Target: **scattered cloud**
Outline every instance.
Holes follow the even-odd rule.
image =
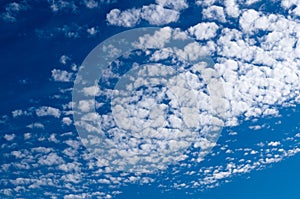
[[[51,11],[55,13],[61,11],[72,11],[72,12],[76,11],[77,7],[74,2],[74,1],[55,0],[48,0],[48,1],[50,5]]]
[[[5,134],[4,137],[7,141],[11,141],[15,139],[14,138],[17,136],[14,134]]]
[[[132,27],[136,25],[139,22],[140,18],[141,10],[139,9],[133,9],[122,11],[121,11],[118,9],[112,9],[107,15],[107,22],[108,20],[109,24],[114,25],[128,27]]]
[[[44,129],[45,127],[42,123],[38,122],[35,122],[26,126],[27,127],[31,129],[37,128],[38,129]],[[24,138],[28,139],[32,136],[30,134],[26,134],[25,133]]]
[[[17,16],[20,12],[28,10],[30,8],[26,1],[22,1],[20,2],[14,2],[7,4],[6,4],[5,8],[5,12],[1,13],[0,16],[1,17],[3,21],[8,22],[16,22],[17,19],[16,18]]]
[[[197,40],[206,40],[211,39],[216,36],[218,28],[219,28],[218,25],[212,22],[213,23],[200,23],[196,25],[189,28],[188,31],[191,35],[196,37]]]
[[[202,13],[203,15],[206,19],[215,20],[225,23],[223,22],[226,22],[226,18],[225,13],[223,7],[217,6],[210,6],[210,7],[203,9]]]
[[[54,69],[50,72],[52,73],[52,77],[54,81],[63,82],[70,82],[72,79],[73,75],[74,74],[67,71],[58,69]]]
[[[157,0],[156,2],[157,4],[144,5],[142,8],[137,8],[129,9],[122,11],[118,9],[114,9],[110,11],[107,15],[107,20],[109,24],[119,26],[129,27],[133,27],[137,25],[142,19],[148,21],[152,25],[157,25],[159,26],[168,24],[174,22],[178,21],[180,15],[180,11],[189,7],[185,0],[178,0],[174,1],[166,0]]]
[[[228,132],[229,139],[224,142],[214,145],[215,149],[209,158],[209,164],[195,170],[194,165],[203,160],[187,149],[192,142],[195,147],[210,147],[212,143],[202,140],[191,132],[180,129],[197,129],[206,124],[217,122],[209,114],[213,110],[209,104],[209,93],[195,74],[203,74],[203,64],[194,64],[187,73],[181,73],[176,80],[171,71],[160,65],[153,68],[149,65],[139,72],[139,78],[132,78],[128,89],[133,91],[139,98],[138,100],[125,93],[118,94],[111,104],[116,116],[105,114],[93,114],[89,113],[98,104],[84,99],[76,105],[82,112],[82,128],[103,133],[102,127],[114,136],[111,142],[120,148],[109,151],[107,159],[96,159],[85,150],[72,124],[72,102],[66,104],[60,109],[49,106],[42,106],[35,109],[20,109],[12,111],[12,119],[19,117],[32,117],[32,111],[39,117],[50,116],[51,124],[62,126],[55,133],[49,132],[42,123],[34,121],[24,130],[17,133],[3,133],[2,155],[7,157],[18,158],[13,162],[5,161],[1,163],[0,173],[14,172],[30,174],[28,178],[20,176],[15,179],[1,179],[0,184],[6,183],[15,189],[1,188],[0,193],[6,196],[21,196],[22,191],[34,191],[43,186],[55,187],[56,193],[47,192],[48,196],[59,197],[62,193],[67,198],[87,198],[91,197],[112,198],[120,193],[117,187],[133,183],[147,184],[158,181],[159,186],[178,189],[189,188],[203,189],[216,187],[222,182],[230,180],[231,176],[245,174],[283,160],[300,152],[298,145],[300,134],[291,132],[282,135],[282,139],[270,138],[260,141],[252,140],[253,145],[246,147],[241,144],[238,128]],[[184,38],[188,34],[200,41],[186,46],[180,50],[168,49],[153,53],[153,61],[165,60],[173,56],[178,56],[188,61],[203,55],[207,52],[216,55],[215,68],[219,74],[213,78],[207,69],[205,75],[222,82],[226,95],[222,96],[222,104],[226,111],[223,124],[230,129],[239,125],[244,120],[258,119],[268,116],[279,116],[279,108],[299,103],[300,79],[299,63],[300,53],[298,44],[300,25],[288,16],[264,13],[253,9],[240,9],[241,4],[234,0],[227,0],[215,6],[215,0],[207,1],[198,0],[196,4],[204,6],[202,14],[207,22],[202,22],[182,30],[165,27],[153,35],[142,38],[134,45],[142,47],[157,47],[164,48],[167,41],[178,36]],[[162,25],[178,21],[181,11],[187,8],[186,1],[157,0],[156,4],[146,5],[139,8],[122,11],[117,9],[112,10],[107,16],[107,21],[114,26],[135,27],[143,19],[154,25]],[[181,177],[181,182],[175,175],[169,179],[168,184],[147,175],[147,168],[141,172],[123,173],[115,173],[116,166],[121,171],[130,161],[132,165],[141,160],[152,168],[163,170],[172,162],[177,162],[171,170]],[[77,70],[77,65],[72,72],[59,69],[52,69],[52,80],[60,82],[73,82],[73,72]],[[114,95],[111,89],[104,90],[96,86],[88,86],[83,89],[84,96]],[[22,8],[13,3],[5,9],[7,21],[15,21],[17,14]],[[298,1],[282,1],[280,5],[292,15],[298,15]],[[168,85],[164,92],[170,99],[169,107],[163,103],[163,96],[152,86],[159,83]],[[55,1],[52,7],[54,12],[65,9],[76,10],[76,8],[64,1]],[[233,18],[240,22],[236,27],[226,27],[222,25]],[[90,9],[98,7],[98,1],[90,0],[84,3]],[[255,124],[248,127],[254,131],[269,126],[264,124]],[[83,29],[90,35],[97,34],[98,28]],[[61,65],[68,64],[69,58],[63,54],[60,60]],[[140,85],[152,85],[150,89],[137,91]],[[168,78],[154,78],[157,73],[172,76]],[[175,151],[185,151],[187,155],[191,155],[191,159]],[[90,193],[85,193],[84,186],[92,187]],[[146,155],[142,158],[135,156],[137,151]],[[257,0],[247,0],[245,4],[254,4]],[[24,139],[24,143],[18,146],[17,139]],[[92,144],[100,143],[96,136]],[[167,114],[167,107],[174,114]],[[70,93],[58,93],[69,97]],[[136,107],[128,102],[136,101]],[[133,137],[127,137],[128,129]],[[189,181],[184,181],[182,177],[189,177]],[[104,191],[99,191],[99,187],[105,187]],[[201,114],[194,110],[204,110]],[[37,140],[40,146],[34,146]],[[214,157],[221,158],[214,162]],[[176,110],[180,103],[182,108]],[[161,180],[165,174],[161,172]],[[42,130],[43,134],[35,133]],[[151,73],[153,77],[147,79]],[[115,129],[116,125],[122,129]],[[189,86],[183,83],[190,82]],[[46,172],[41,172],[46,167]]]
[[[61,114],[60,110],[56,108],[45,106],[43,106],[37,109],[36,110],[36,115],[40,117],[45,116],[53,116],[57,118],[59,118]]]

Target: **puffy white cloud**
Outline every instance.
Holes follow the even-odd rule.
[[[38,163],[44,165],[50,166],[63,163],[64,161],[61,157],[56,154],[58,153],[52,152],[47,155],[44,155],[39,158]]]
[[[75,172],[80,171],[80,164],[76,162],[72,163],[74,162],[70,163],[68,163],[59,165],[58,168],[59,169],[65,172],[71,172],[69,171]]]
[[[35,128],[44,129],[45,128],[43,124],[39,122],[35,122],[26,126],[27,127],[32,129]]]
[[[168,24],[172,22],[176,22],[179,18],[179,14],[180,14],[178,11],[165,8],[161,7],[163,6],[158,5],[150,4],[152,5],[142,7],[141,17],[148,22],[153,25],[163,25]]]
[[[136,25],[139,21],[140,20],[141,10],[139,9],[131,9],[123,11],[121,11],[118,9],[113,9],[108,13],[106,17],[109,24],[114,25],[128,27],[132,27]]]
[[[47,1],[50,3],[50,7],[52,11],[52,12],[57,13],[55,12],[66,11],[70,11],[74,12],[77,8],[77,7],[73,1],[57,0],[55,1]]]
[[[223,7],[217,6],[210,6],[210,7],[203,9],[202,13],[204,17],[204,18],[217,20],[221,22],[226,22],[226,19]]]
[[[208,45],[206,46],[198,44],[200,43],[194,42],[187,45],[182,49],[175,50],[176,55],[182,59],[183,58],[184,60],[191,61],[189,62],[195,61],[200,58],[208,55],[211,50],[212,52],[213,47],[211,47]]]
[[[114,9],[109,12],[106,17],[109,24],[114,25],[128,27],[132,27],[136,25],[143,19],[147,21],[153,25],[165,25],[170,23],[175,22],[179,19],[180,11],[187,8],[188,6],[185,0],[178,0],[174,1],[170,0],[157,0],[156,2],[157,4],[144,5],[142,8],[137,8],[129,9],[122,11],[118,9]]]
[[[281,2],[281,6],[287,9],[290,9],[288,8],[292,7],[292,5],[297,5],[299,1],[300,0],[282,0]]]
[[[17,136],[14,134],[5,134],[4,137],[7,141],[11,141]]]
[[[278,141],[272,141],[268,143],[268,146],[276,147],[281,145],[282,144]]]
[[[99,94],[100,90],[99,86],[97,85],[93,85],[95,86],[85,87],[84,86],[83,91],[84,95],[89,96],[95,96]]]
[[[243,12],[241,17],[240,20],[240,25],[244,32],[248,32],[249,33],[253,32],[253,29],[255,29],[254,23],[256,19],[258,19],[260,16],[259,12],[255,11],[257,10],[250,9]],[[268,26],[268,21],[265,21],[266,22],[261,24],[264,26]],[[265,17],[264,19],[266,19]]]
[[[101,153],[109,155],[99,157],[101,166],[105,166],[110,165],[111,170],[118,171],[126,170],[133,172],[151,173],[158,169],[165,169],[170,163],[181,161],[189,157],[183,153],[189,146],[200,148],[201,152],[197,158],[198,162],[215,144],[213,140],[214,136],[210,135],[210,139],[204,136],[211,132],[218,132],[218,128],[222,125],[222,121],[214,116],[207,114],[211,102],[209,96],[199,91],[205,86],[194,73],[199,72],[195,67],[191,72],[180,69],[181,73],[176,72],[172,67],[158,64],[135,67],[124,75],[114,89],[115,91],[113,96],[108,96],[111,100],[112,111],[101,115],[91,112],[94,104],[92,100],[85,100],[79,101],[78,108],[82,112],[80,121],[76,121],[74,125],[79,125],[88,132],[97,132],[97,134],[91,134],[82,138],[84,144],[91,149],[97,148]],[[170,38],[175,35],[171,28],[167,27],[161,29],[152,35],[148,35],[144,38],[139,38],[139,43],[134,45],[140,45],[147,41],[147,44],[142,47],[157,45],[163,47]],[[179,54],[186,59],[194,61],[206,52],[198,43],[194,42],[186,46],[183,51],[173,49],[175,53]],[[106,139],[101,136],[104,132],[113,135],[112,139]],[[171,100],[168,104],[164,104],[164,100]],[[203,132],[203,136],[198,136],[197,132]],[[209,77],[209,71],[202,71]],[[103,143],[104,148],[99,147],[99,143]],[[205,110],[202,115],[198,110]],[[102,94],[106,96],[106,92],[101,90]],[[205,69],[204,65],[198,69]],[[209,88],[211,83],[207,82]],[[168,114],[170,110],[173,114]],[[99,151],[95,151],[96,156]],[[158,89],[159,85],[163,87]],[[145,89],[138,89],[145,87]]]
[[[143,49],[152,48],[163,48],[168,41],[172,38],[173,29],[169,27],[165,27],[163,28],[162,28],[158,31],[155,32],[154,35],[145,35],[142,37],[140,37],[138,42],[134,44],[133,45],[137,48]]]
[[[239,4],[238,4],[236,0],[224,0],[225,8],[225,10],[228,16],[230,17],[237,18],[240,14]]]
[[[212,38],[216,36],[216,33],[218,29],[219,28],[217,24],[213,22],[212,23],[208,22],[207,23],[203,22],[202,23],[198,23],[198,24],[189,28],[188,31],[191,35],[195,36],[197,40],[207,40]]]
[[[262,0],[246,0],[245,3],[246,5],[250,5],[261,1]]]
[[[36,110],[36,115],[40,117],[45,116],[53,116],[57,118],[59,118],[61,114],[60,110],[56,108],[53,107],[43,106],[37,109]]]
[[[220,101],[226,111],[225,126],[234,126],[239,124],[238,118],[243,117],[247,119],[256,118],[267,115],[278,115],[277,104],[281,104],[292,96],[291,87],[295,87],[287,84],[297,85],[297,75],[290,75],[297,70],[289,61],[289,69],[284,71],[281,63],[272,57],[283,55],[275,51],[287,51],[294,42],[286,42],[292,38],[287,38],[284,45],[280,43],[281,48],[271,47],[264,42],[259,45],[247,37],[253,33],[236,29],[224,28],[217,37],[216,32],[219,28],[215,23],[211,23],[215,30],[211,31],[206,27],[209,36],[195,33],[205,23],[201,23],[197,28],[187,30],[202,39],[209,39],[213,38],[218,42],[208,41],[205,45],[218,46],[214,48],[195,42],[185,46],[182,50],[176,50],[166,49],[166,55],[160,54],[155,54],[155,59],[160,60],[160,56],[167,57],[171,53],[188,60],[195,60],[199,56],[206,56],[205,52],[214,51],[221,57],[215,67],[219,73],[216,77],[220,77],[226,94]],[[113,149],[108,153],[112,154],[116,153],[136,166],[132,170],[139,169],[136,164],[140,160],[131,154],[135,153],[124,149],[135,149],[144,154],[148,154],[155,149],[159,148],[162,153],[172,150],[175,146],[181,149],[190,144],[189,140],[195,140],[195,138],[190,139],[189,132],[177,132],[181,125],[191,128],[197,128],[208,124],[208,120],[216,125],[222,125],[222,121],[212,118],[207,114],[199,114],[196,110],[206,110],[208,114],[213,111],[206,102],[209,98],[201,89],[194,93],[188,90],[200,88],[192,73],[195,73],[202,68],[195,65],[191,73],[180,76],[180,79],[175,81],[174,78],[168,78],[169,83],[166,93],[171,99],[177,98],[168,104],[173,107],[184,105],[177,114],[164,116],[164,104],[159,104],[160,95],[154,96],[146,98],[141,89],[135,97],[122,94],[112,104],[116,124],[110,114],[106,117],[88,114],[83,118],[86,122],[100,120],[103,128],[110,129],[109,133],[121,136],[113,138],[112,143],[122,143],[119,151]],[[162,48],[174,37],[174,30],[166,27],[152,35],[141,37],[135,45],[147,48],[152,46]],[[148,69],[139,73],[140,78],[131,78],[132,84],[126,88],[131,90],[147,83],[151,85],[164,81],[163,77],[159,80],[152,77],[151,81],[142,75],[147,72],[155,75],[157,70]],[[159,160],[162,164],[157,164],[159,156],[154,153],[143,161],[156,164],[156,168],[164,169],[166,165],[173,161],[183,160],[187,157],[176,154],[176,158],[170,157]],[[203,150],[213,147],[213,143],[204,139],[196,142],[193,147],[199,147]],[[229,174],[248,172],[257,166],[247,164],[237,168]],[[143,139],[156,137],[160,140],[155,148],[151,142],[145,143],[140,143],[140,132],[143,132]],[[172,138],[167,136],[169,131],[160,126],[165,124],[171,125],[175,135],[179,137]],[[139,131],[139,135],[134,136],[123,144],[120,140],[126,139],[125,131],[134,134]],[[206,108],[191,108],[190,105],[194,103],[194,97],[203,103],[198,105]],[[124,165],[117,161],[110,166],[118,170],[124,169]],[[223,173],[215,175],[212,179],[219,180],[228,177]],[[103,132],[86,123],[86,130],[91,131]],[[201,74],[213,79],[209,71],[202,70]],[[187,90],[181,87],[186,79],[190,84]],[[103,166],[108,165],[114,158],[102,162]],[[268,59],[260,59],[263,53],[270,55]],[[94,145],[102,141],[92,136]],[[181,143],[177,142],[177,138],[183,136],[185,140]],[[164,139],[172,140],[172,144],[165,144]],[[164,75],[164,70],[159,68],[160,75]],[[118,126],[123,130],[117,130],[111,126]],[[257,64],[260,60],[264,61],[264,65]],[[255,155],[251,150],[244,153]],[[270,28],[276,28],[270,21]],[[288,37],[284,34],[280,39]],[[260,164],[267,163],[263,159]],[[258,14],[258,18],[265,16]],[[90,107],[83,110],[89,111]],[[147,167],[143,171],[147,173]],[[257,28],[253,27],[254,33]],[[194,121],[189,118],[196,118]],[[261,37],[263,42],[265,37]],[[160,134],[156,134],[159,129]],[[242,28],[243,22],[240,22]],[[185,96],[183,98],[177,96]],[[196,160],[201,161],[201,158]]]
[[[84,0],[85,6],[90,9],[97,8],[98,6],[98,1],[92,0]]]
[[[187,2],[185,1],[187,0],[156,0],[156,2],[157,4],[170,9],[177,10],[182,10],[187,8],[188,6]]]
[[[93,110],[95,103],[93,100],[82,100],[80,101],[79,102],[78,107],[81,111],[85,112],[89,112]]]
[[[215,52],[218,57],[215,67],[219,73],[226,93],[224,106],[227,111],[226,126],[234,126],[239,124],[238,118],[257,118],[267,115],[279,115],[278,107],[282,106],[287,102],[291,105],[295,104],[294,98],[299,97],[299,54],[298,49],[299,25],[286,17],[267,14],[252,10],[243,11],[238,29],[223,28],[220,35],[215,35],[207,39],[210,47],[198,44],[191,45],[174,55],[180,55],[188,60],[206,51]],[[159,109],[165,111],[164,106],[151,106],[162,104],[158,95],[151,98],[150,93],[138,93],[142,98],[136,106],[116,107],[121,127],[138,132],[143,126],[158,127],[156,131],[147,130],[143,131],[145,138],[158,137],[163,139],[156,142],[149,142],[143,143],[138,139],[125,140],[121,137],[115,136],[113,144],[118,143],[122,149],[130,148],[135,150],[113,150],[106,154],[113,156],[117,154],[124,158],[112,163],[122,168],[126,165],[126,160],[131,160],[133,165],[139,160],[136,156],[137,149],[146,154],[151,153],[144,161],[161,170],[172,161],[168,156],[172,157],[175,162],[188,158],[179,154],[169,154],[160,159],[160,155],[151,152],[157,149],[162,149],[162,153],[186,148],[194,138],[190,132],[181,130],[181,126],[198,128],[199,123],[206,124],[208,120],[212,121],[210,117],[204,114],[200,116],[195,110],[190,107],[194,103],[193,99],[195,95],[200,107],[208,107],[209,95],[198,91],[194,93],[187,91],[200,88],[196,73],[201,71],[201,66],[195,65],[190,72],[180,76],[178,80],[174,78],[169,78],[171,87],[165,92],[171,97],[170,106],[176,107],[180,104],[187,105],[174,114],[165,114],[169,117],[159,117],[160,113]],[[75,133],[67,132],[49,139],[41,137],[36,138],[34,133],[23,134],[27,144],[34,139],[46,141],[60,141],[60,139],[70,139],[62,141],[64,149],[54,154],[53,149],[39,148],[9,152],[20,159],[20,163],[8,164],[1,164],[0,172],[10,172],[12,168],[29,168],[33,165],[36,171],[43,165],[56,166],[62,172],[72,172],[68,175],[55,172],[51,173],[51,167],[45,174],[33,173],[32,179],[21,179],[11,180],[18,191],[25,184],[30,182],[30,189],[43,185],[49,185],[54,182],[63,182],[64,186],[68,191],[73,190],[80,192],[80,187],[94,183],[95,185],[111,183],[110,188],[116,185],[122,185],[139,181],[146,183],[152,182],[152,179],[141,179],[137,176],[130,176],[126,173],[110,175],[114,170],[109,160],[96,162],[90,154],[80,151],[81,145],[79,141],[74,139]],[[182,175],[191,175],[195,179],[179,183],[175,178],[170,181],[175,184],[170,188],[213,188],[233,175],[247,173],[255,169],[262,169],[265,165],[278,162],[289,156],[299,153],[300,149],[291,143],[298,141],[299,134],[277,141],[266,141],[253,145],[253,148],[235,148],[229,143],[238,141],[237,133],[230,130],[229,134],[233,140],[227,140],[221,148],[217,148],[210,158],[212,158],[223,152],[227,154],[223,162],[212,165],[195,170],[189,162],[178,163],[178,167],[174,166],[174,172],[180,172],[177,168],[182,167],[191,169]],[[171,28],[165,28],[153,37],[145,37],[138,45],[164,47],[167,40],[175,35]],[[103,122],[98,126],[92,125],[85,127],[95,132],[104,126],[109,128],[114,117],[87,113],[81,118],[87,124],[97,121]],[[101,198],[114,197],[113,193],[96,192],[93,196],[88,194],[66,194],[66,198],[83,198],[92,197],[96,195]],[[153,59],[158,60],[170,56],[175,51],[167,50],[162,54],[156,53]],[[98,87],[87,87],[83,92],[88,96],[99,92]],[[201,139],[193,147],[208,148],[212,143]],[[133,80],[135,83],[132,87],[145,84],[149,79],[142,78]],[[82,102],[82,111],[89,111],[92,107],[89,102]],[[120,97],[119,105],[135,99]],[[25,113],[21,110],[17,110],[11,114],[16,117]],[[63,117],[62,122],[68,125],[72,120],[68,117]],[[172,132],[170,129],[159,128],[163,123],[174,128]],[[55,113],[50,113],[45,109],[39,113],[46,116],[46,112],[55,117]],[[188,89],[177,89],[184,87],[182,82],[189,82]],[[258,129],[264,126],[255,124],[249,128]],[[152,78],[150,82],[155,84],[162,80]],[[95,169],[96,172],[88,173],[82,171]],[[7,134],[6,141],[12,139],[11,134]],[[2,144],[3,149],[7,149],[10,144]],[[30,127],[43,125],[39,123],[33,123]],[[71,103],[63,107],[69,111]],[[154,69],[149,71],[155,75],[158,71]],[[64,163],[70,159],[64,157],[72,157],[72,162]],[[14,192],[8,190],[4,193],[10,194]],[[114,128],[109,133],[117,133]],[[259,31],[263,32],[258,35],[254,34]],[[191,116],[198,119],[189,120]],[[101,143],[95,139],[94,144]],[[119,135],[126,135],[122,131]],[[206,37],[200,34],[199,38]],[[172,96],[185,96],[176,98]],[[186,155],[191,155],[187,150]],[[157,70],[161,73],[165,70]],[[125,117],[124,122],[121,116]],[[89,179],[87,183],[84,179]],[[221,24],[218,28],[222,28]]]
[[[92,28],[88,28],[87,31],[89,34],[89,35],[94,36],[99,32],[98,28],[94,27],[90,27]]]
[[[72,124],[72,120],[68,117],[64,117],[62,120],[63,123],[69,126],[70,125]]]
[[[232,107],[230,113],[239,115],[244,112],[246,117],[265,115],[278,115],[276,108],[271,108],[276,104],[284,104],[284,101],[295,97],[294,91],[300,88],[298,83],[299,73],[294,59],[298,56],[296,49],[293,47],[298,39],[290,35],[295,35],[297,28],[297,24],[284,18],[273,15],[265,15],[254,10],[246,10],[240,19],[240,25],[243,32],[236,30],[223,29],[222,33],[218,40],[218,54],[228,58],[226,59],[220,59],[220,63],[216,65],[224,80],[224,88],[226,91],[228,99]],[[242,37],[252,35],[259,30],[268,31],[259,39],[260,43],[258,44],[248,39]],[[281,31],[284,29],[284,33]]]
[[[70,60],[70,59],[67,55],[63,55],[59,58],[61,59],[59,60],[61,64],[66,65],[68,60]]]
[[[31,113],[25,110],[26,111],[22,110],[19,109],[17,110],[12,111],[12,115],[13,117],[26,116],[30,115]]]
[[[263,116],[269,115],[278,116],[280,112],[272,106],[279,104],[284,104],[285,100],[293,99],[297,95],[292,91],[299,89],[299,84],[297,80],[300,76],[294,58],[298,56],[297,49],[293,48],[297,39],[293,35],[297,35],[298,28],[297,24],[282,17],[278,17],[274,15],[265,15],[253,10],[249,10],[244,12],[240,20],[240,25],[243,32],[236,29],[232,29],[224,28],[220,36],[217,37],[218,48],[216,49],[218,54],[224,57],[215,65],[219,73],[222,77],[224,81],[224,90],[226,90],[226,101],[228,112],[227,125],[233,126],[238,124],[237,115],[243,115],[247,118]],[[265,30],[272,31],[260,38],[261,43],[258,44],[247,38],[242,38],[246,35],[250,35],[259,30]],[[215,31],[207,31],[211,34],[205,34],[197,33],[197,30],[201,30],[201,23],[189,29],[190,34],[193,34],[200,39],[207,37],[216,37]],[[171,52],[162,50],[160,54],[155,54],[155,60],[159,60],[159,57],[168,57]],[[199,51],[195,50],[187,51],[187,55],[192,55],[192,52],[201,55],[201,51]],[[281,33],[282,29],[287,30],[286,33]],[[172,34],[164,39],[167,41]],[[163,38],[160,45],[164,46]],[[213,52],[215,48],[208,48]],[[182,53],[177,55],[185,57]],[[277,61],[279,59],[288,61]],[[216,24],[215,28],[217,30]]]
[[[72,78],[73,74],[73,73],[68,72],[64,70],[56,69],[54,69],[50,72],[52,73],[52,77],[54,81],[65,82],[70,82]]]
[[[196,0],[196,4],[200,6],[209,6],[213,5],[216,1],[217,0]]]

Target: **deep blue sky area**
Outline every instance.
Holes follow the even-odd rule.
[[[139,191],[133,193],[130,187],[124,188],[124,194],[119,196],[120,199],[133,198],[173,198],[171,199],[183,198],[181,199],[190,198],[214,199],[225,198],[239,199],[242,198],[248,199],[257,198],[274,198],[278,199],[283,198],[297,198],[299,194],[299,181],[298,183],[299,175],[298,169],[299,165],[299,155],[291,159],[289,159],[284,162],[280,163],[265,170],[261,171],[256,171],[251,174],[251,176],[247,175],[247,177],[243,176],[238,177],[234,177],[231,182],[224,184],[221,186],[213,189],[209,189],[202,192],[189,195],[186,194],[185,191],[172,191],[163,193],[152,186],[138,187],[134,188]]]
[[[151,0],[137,1],[123,0],[8,0],[0,2],[0,58],[1,62],[0,83],[0,198],[53,198],[152,199],[296,199],[300,198],[300,129],[300,34],[300,3],[296,1],[272,0]],[[135,31],[142,27],[147,34],[139,38],[121,38],[124,31]],[[192,62],[203,56],[209,57],[215,64],[209,68]],[[123,80],[126,90],[125,94],[116,89],[117,82],[128,76],[130,80]],[[108,66],[98,69],[106,60],[102,54],[117,58]],[[139,49],[133,52],[121,52],[121,45],[129,45]],[[186,40],[193,41],[180,50],[175,46],[176,42]],[[101,150],[98,157],[88,143],[92,143]],[[97,81],[83,78],[94,76],[98,72],[101,78]],[[173,73],[174,68],[177,75],[165,78],[164,74]],[[118,41],[112,41],[111,37],[121,35]],[[139,72],[133,75],[129,74],[132,68]],[[94,48],[100,46],[94,54],[89,54]],[[157,28],[155,35],[148,27]],[[220,137],[215,134],[221,128]],[[76,94],[80,96],[80,100],[76,101]]]

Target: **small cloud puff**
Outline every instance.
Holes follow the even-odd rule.
[[[45,116],[53,116],[57,118],[59,118],[61,114],[60,110],[56,108],[44,106],[41,107],[36,110],[36,115],[40,117]]]
[[[70,82],[72,78],[73,74],[64,70],[56,69],[54,69],[50,72],[52,73],[52,77],[54,81],[63,82]]]
[[[148,21],[152,25],[165,25],[174,22],[178,21],[181,10],[188,8],[188,5],[185,0],[178,0],[174,1],[168,0],[156,0],[156,4],[145,5],[141,8],[135,9],[137,8],[129,9],[123,11],[116,9],[111,10],[107,15],[107,20],[109,24],[118,26],[129,27],[133,27],[139,23],[142,19]]]

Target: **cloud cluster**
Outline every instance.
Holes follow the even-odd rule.
[[[52,73],[52,77],[54,81],[63,82],[70,82],[73,76],[73,75],[74,74],[67,71],[58,69],[54,69],[50,72]],[[65,62],[64,60],[63,62]]]
[[[14,2],[10,3],[5,6],[5,12],[1,13],[0,16],[3,21],[8,22],[16,22],[16,18],[19,13],[21,12],[29,9],[29,6],[26,1],[23,1],[19,2]]]
[[[53,116],[57,118],[59,118],[61,114],[59,109],[52,107],[42,106],[44,107],[41,107],[37,109],[36,110],[36,115],[40,117],[43,116]]]
[[[202,13],[204,21],[194,24],[182,31],[177,28],[164,27],[154,34],[141,37],[134,45],[142,48],[160,48],[149,57],[151,61],[161,62],[170,59],[174,67],[161,64],[133,65],[133,71],[122,77],[118,75],[112,76],[113,71],[106,71],[107,79],[119,78],[118,89],[104,88],[98,85],[88,85],[81,90],[84,96],[108,97],[112,113],[105,112],[104,103],[90,101],[83,99],[77,105],[71,102],[61,106],[60,102],[55,101],[52,105],[18,109],[12,112],[12,129],[1,133],[2,147],[0,172],[4,174],[0,182],[0,196],[11,197],[22,197],[30,192],[35,193],[46,186],[45,196],[72,198],[87,198],[91,197],[110,198],[120,194],[119,187],[131,183],[150,184],[155,183],[162,188],[187,189],[203,189],[216,187],[222,182],[227,182],[231,176],[244,174],[261,169],[299,153],[299,131],[283,123],[284,117],[274,124],[269,120],[257,123],[266,116],[279,117],[280,108],[294,106],[300,103],[299,23],[293,18],[298,12],[298,1],[282,1],[281,6],[289,12],[290,16],[272,14],[252,9],[239,9],[258,1],[252,0],[240,2],[232,0],[222,2],[198,0],[197,4],[203,7]],[[120,26],[132,27],[144,19],[155,26],[177,21],[181,10],[188,8],[185,1],[156,0],[156,4],[146,5],[141,8],[110,11],[107,19],[109,23]],[[96,132],[111,139],[107,141],[108,149],[103,159],[95,159],[93,155],[85,150],[81,142],[90,142],[95,145],[104,143],[96,136],[80,140],[73,125],[72,106],[77,106],[83,113],[80,125],[87,131]],[[223,138],[219,144],[210,142],[199,135],[212,135],[212,124],[226,125],[228,131],[223,132]],[[213,103],[210,94],[219,90],[214,86],[205,85],[202,78],[221,81],[225,93],[217,97],[220,103]],[[183,39],[188,35],[198,40],[180,49],[169,48],[166,44],[173,39]],[[54,69],[52,73],[52,79],[59,82],[72,82],[73,73],[66,70]],[[211,69],[207,68],[204,63],[193,63],[192,61],[206,54],[214,56],[216,65]],[[243,145],[245,126],[238,127],[245,120],[251,120],[250,129],[256,139],[249,139],[247,147]],[[32,121],[32,115],[39,117],[52,116],[47,118],[53,126],[60,126],[62,129],[48,129],[43,120]],[[212,146],[216,149],[205,159],[200,158],[199,153]],[[191,62],[191,66],[185,68],[174,64],[179,60],[183,63]],[[24,128],[16,129],[18,122],[25,118]],[[154,170],[158,170],[160,178],[154,178],[149,175]],[[61,56],[61,64],[68,65],[68,57]],[[70,93],[60,93],[67,99],[71,100]],[[226,111],[223,115],[218,115],[220,106]],[[238,20],[238,24],[233,27],[230,20]],[[275,130],[278,137],[270,137],[271,132]],[[89,113],[94,108],[100,111],[97,113]],[[109,47],[106,51],[115,53],[114,49]],[[4,125],[9,119],[2,120],[0,124]],[[18,176],[15,180],[7,173]],[[93,1],[89,1],[90,7],[94,7]],[[163,170],[173,163],[169,170]],[[165,19],[166,13],[172,17]],[[89,186],[89,193],[84,189]]]
[[[80,94],[74,102],[76,118],[75,124],[78,129],[85,133],[79,133],[84,144],[101,162],[102,166],[109,166],[114,171],[125,171],[145,173],[152,173],[158,170],[165,170],[168,165],[187,159],[190,148],[195,148],[200,151],[194,161],[200,162],[203,158],[215,144],[223,124],[221,116],[222,110],[222,102],[218,100],[222,93],[222,88],[217,82],[216,75],[208,62],[196,61],[206,55],[206,51],[201,46],[192,40],[188,41],[183,50],[171,47],[172,53],[184,60],[195,64],[172,67],[160,64],[148,65],[141,65],[135,64],[133,68],[121,77],[114,74],[115,69],[110,67],[103,69],[102,74],[112,74],[109,76],[105,76],[106,84],[110,84],[111,79],[117,78],[118,82],[114,85],[114,89],[99,85],[89,86],[81,73],[76,84],[75,92]],[[156,31],[151,35],[146,35],[137,39],[137,41],[132,43],[135,47],[141,46],[147,48],[156,46],[162,48],[168,43],[175,39],[180,40],[187,39],[186,34],[170,28],[163,28]],[[102,113],[92,112],[97,104],[101,106],[110,101],[111,112]],[[94,95],[103,97],[107,102],[97,102],[88,98]],[[93,55],[88,58],[94,60]],[[104,51],[105,48],[98,47]],[[195,75],[198,73],[204,76]]]
[[[141,19],[148,21],[152,25],[165,25],[170,23],[175,22],[179,19],[180,11],[187,8],[188,6],[185,0],[178,0],[174,1],[168,0],[157,0],[155,4],[146,5],[141,8],[135,9],[137,8],[129,9],[123,11],[116,9],[111,10],[107,15],[107,20],[109,24],[114,25],[128,27],[132,27],[138,24]]]

